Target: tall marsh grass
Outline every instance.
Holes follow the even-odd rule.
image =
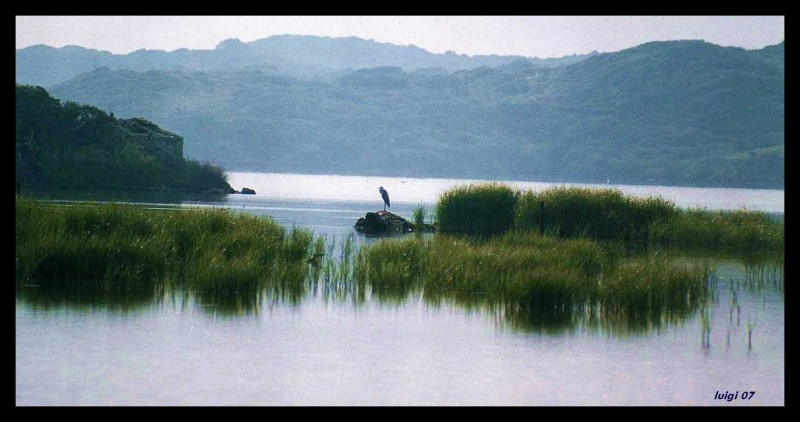
[[[642,199],[623,196],[619,191],[610,189],[595,189],[572,187],[557,187],[538,192],[526,191],[521,197],[516,209],[515,226],[521,230],[539,230],[543,226],[544,232],[565,238],[586,237],[598,240],[625,240],[632,241],[646,239],[651,222],[667,218],[678,212],[673,203],[657,198]]]
[[[320,293],[325,300],[331,299],[338,300],[353,299],[355,304],[360,304],[364,302],[365,298],[364,284],[360,282],[356,272],[358,255],[355,236],[351,233],[344,238],[340,243],[336,238],[318,237],[314,249],[314,254],[310,260],[312,269],[310,280],[311,288],[314,294]]]
[[[764,213],[748,211],[709,211],[692,209],[680,211],[669,218],[656,221],[650,227],[651,239],[654,243],[675,248],[739,253],[751,256],[762,254],[782,256],[784,251],[784,222],[771,219]]]
[[[397,297],[419,288],[427,299],[434,302],[447,300],[472,307],[501,308],[509,315],[548,315],[549,319],[559,324],[579,316],[592,324],[613,320],[630,327],[640,324],[650,327],[665,323],[665,314],[679,315],[691,313],[703,300],[708,273],[706,267],[678,265],[663,254],[630,260],[624,258],[624,251],[587,239],[562,240],[529,232],[512,232],[486,241],[454,236],[439,235],[431,239],[413,237],[396,240],[386,240],[362,247],[357,265],[357,273],[375,290],[382,291],[385,296],[391,290]]]
[[[379,298],[388,299],[403,299],[419,286],[419,282],[425,270],[424,261],[427,254],[427,243],[419,236],[401,238],[393,241],[385,240],[360,249],[355,262],[355,269],[356,279],[359,285],[370,285],[373,293]]]
[[[418,204],[414,209],[412,215],[414,223],[416,230],[423,230],[427,216],[428,212],[424,205]]]
[[[51,286],[79,284],[96,288],[152,288],[168,282],[208,294],[250,293],[258,291],[268,285],[301,287],[306,273],[313,237],[310,232],[303,230],[288,230],[268,219],[224,210],[153,210],[129,205],[105,204],[58,206],[20,198],[16,204],[16,271],[18,284],[32,282]]]
[[[517,192],[508,186],[495,183],[479,184],[456,187],[443,193],[440,197],[435,210],[435,217],[440,231],[449,232],[467,233],[477,235],[494,235],[505,232],[513,227],[515,207],[517,200]]]
[[[492,236],[512,231],[525,232],[536,232],[560,238],[585,238],[603,241],[620,241],[629,246],[657,246],[687,250],[715,251],[750,256],[761,254],[782,255],[784,246],[784,223],[769,218],[766,213],[743,211],[728,212],[679,209],[671,202],[658,197],[641,198],[624,196],[619,190],[572,187],[557,187],[539,191],[514,192],[510,187],[496,184],[458,186],[442,194],[436,209],[436,217],[441,231]]]

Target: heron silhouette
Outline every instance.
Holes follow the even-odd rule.
[[[382,186],[378,188],[380,192],[383,200],[385,204],[384,207],[384,213],[386,210],[386,206],[390,206],[390,201],[388,193]]]

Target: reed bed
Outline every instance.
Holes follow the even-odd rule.
[[[443,193],[436,209],[437,222],[442,231],[491,237],[512,231],[523,232],[536,232],[563,239],[585,238],[607,242],[622,242],[629,247],[657,247],[727,253],[751,258],[760,256],[769,258],[782,255],[784,247],[784,223],[770,218],[766,213],[747,211],[731,211],[680,210],[671,202],[658,197],[641,198],[624,196],[618,190],[571,187],[557,187],[539,191],[514,192],[510,187],[496,184],[483,184],[457,187]]]
[[[484,236],[500,234],[512,228],[514,223],[514,212],[518,195],[516,191],[509,186],[495,183],[462,186],[451,189],[442,194],[435,209],[435,218],[440,231],[464,233]]]
[[[355,271],[357,283],[362,286],[369,284],[372,289],[373,294],[379,298],[394,300],[407,297],[412,290],[419,287],[419,282],[425,269],[423,260],[426,256],[427,244],[421,237],[414,236],[391,240],[385,240],[360,249],[355,262]]]
[[[356,273],[375,290],[394,290],[398,295],[419,289],[433,302],[445,299],[472,306],[482,306],[492,309],[499,307],[513,314],[528,315],[549,315],[549,320],[560,321],[582,315],[584,320],[626,321],[629,326],[645,320],[650,325],[659,325],[655,321],[664,321],[664,315],[688,314],[704,300],[706,281],[709,275],[706,267],[676,264],[663,254],[626,260],[622,251],[607,248],[601,243],[587,239],[558,239],[533,233],[512,232],[486,241],[463,237],[440,235],[430,239],[411,237],[398,240],[386,240],[361,248]]]
[[[672,248],[737,253],[752,257],[762,255],[782,256],[784,252],[784,222],[771,219],[764,213],[749,211],[711,211],[692,209],[680,211],[669,218],[656,221],[651,224],[650,230],[652,242]]]
[[[521,230],[542,230],[546,233],[565,238],[585,237],[598,240],[611,240],[642,241],[647,239],[650,224],[654,221],[669,218],[678,211],[672,203],[659,198],[635,198],[623,196],[619,191],[610,189],[595,189],[572,187],[558,187],[537,192],[527,191],[522,194],[515,213],[515,227]]]
[[[358,257],[355,236],[351,233],[343,239],[337,253],[338,242],[336,238],[318,237],[314,249],[314,254],[310,260],[312,270],[310,280],[310,287],[315,295],[319,292],[325,300],[331,299],[338,300],[352,299],[356,305],[361,304],[365,301],[364,283],[359,282],[356,272],[356,261]]]
[[[269,285],[297,287],[303,285],[314,236],[306,230],[287,230],[268,219],[224,210],[154,210],[119,204],[100,204],[73,206],[58,206],[20,198],[16,204],[16,271],[18,284],[34,282],[52,287],[80,284],[87,287],[137,289],[158,287],[167,282],[207,294],[239,294],[258,291]]]
[[[428,212],[425,206],[419,203],[414,209],[412,215],[416,231],[422,231],[426,223]]]

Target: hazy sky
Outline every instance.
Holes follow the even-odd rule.
[[[413,44],[436,54],[450,50],[467,55],[485,54],[518,55],[543,58],[588,53],[592,51],[607,52],[617,51],[651,41],[683,39],[700,39],[723,46],[735,46],[751,49],[779,43],[784,40],[784,16],[598,16],[546,16],[542,17],[524,16],[343,16],[67,16],[17,16],[16,21],[16,48],[22,48],[39,43],[57,47],[75,45],[122,54],[144,48],[170,51],[181,48],[198,49],[212,49],[223,40],[233,37],[248,42],[278,34],[295,34],[340,37],[352,36],[400,45]]]

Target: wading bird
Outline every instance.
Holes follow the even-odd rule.
[[[385,204],[384,209],[385,212],[386,210],[386,206],[390,206],[390,201],[388,193],[382,186],[378,188],[380,192],[382,197]]]

